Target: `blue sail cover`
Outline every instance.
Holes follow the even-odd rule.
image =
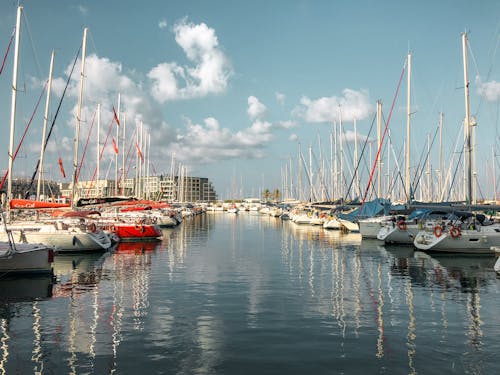
[[[339,218],[350,221],[354,222],[360,219],[384,215],[388,215],[390,210],[393,209],[391,202],[382,198],[378,198],[372,201],[366,202],[358,208],[348,213],[342,213],[337,215]]]

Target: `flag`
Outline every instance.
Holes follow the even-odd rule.
[[[58,162],[63,178],[66,178],[65,169],[64,171],[63,162],[61,158],[62,157],[59,157]]]
[[[120,126],[120,124],[119,119],[114,107],[113,108],[114,119],[118,126]]]
[[[135,144],[137,151],[137,152],[141,160],[141,162],[145,162],[144,161],[143,155],[138,144],[137,143]]]
[[[114,138],[112,138],[112,143],[115,154],[118,154],[119,152],[119,150]]]

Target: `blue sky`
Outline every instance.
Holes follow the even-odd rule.
[[[483,195],[492,196],[492,149],[497,143],[500,60],[497,52],[500,22],[500,2],[491,0],[477,2],[463,1],[181,1],[72,1],[25,1],[21,35],[16,141],[20,137],[48,75],[51,49],[55,50],[54,80],[50,111],[53,117],[73,60],[82,40],[83,28],[88,27],[87,57],[83,105],[82,148],[98,102],[102,107],[101,134],[106,134],[119,93],[129,134],[141,119],[151,134],[151,162],[158,173],[169,173],[172,155],[187,168],[188,174],[211,178],[220,197],[258,195],[262,188],[282,189],[281,178],[287,164],[295,175],[298,169],[297,155],[299,141],[308,164],[308,147],[313,149],[316,177],[323,157],[324,170],[329,169],[330,137],[333,120],[337,122],[340,104],[346,145],[353,139],[353,117],[356,116],[360,148],[374,120],[376,100],[382,100],[384,117],[387,119],[408,51],[412,52],[412,164],[415,171],[427,141],[427,133],[435,134],[441,110],[444,114],[444,154],[451,160],[464,115],[463,75],[461,33],[467,30],[469,39],[469,70],[472,114],[477,118],[477,170]],[[57,157],[63,158],[67,176],[71,175],[74,131],[80,65],[77,66],[46,154],[47,167],[54,179],[64,181],[58,170]],[[39,153],[44,102],[43,98],[16,164],[14,176],[31,175]],[[6,169],[12,74],[12,48],[0,79],[0,115],[6,131],[0,141],[2,170]],[[401,153],[406,134],[406,77],[400,89],[389,127],[396,155]],[[15,22],[17,2],[5,1],[0,4],[0,52],[4,54]],[[96,144],[91,142],[80,178],[89,179],[94,169]],[[109,142],[101,168],[103,178],[114,155]],[[434,171],[437,167],[437,147],[435,143],[431,157]]]

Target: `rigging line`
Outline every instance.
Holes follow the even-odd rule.
[[[377,161],[380,155],[381,149],[383,147],[380,147],[383,143],[392,115],[396,100],[398,96],[399,90],[406,70],[407,60],[406,60],[400,76],[396,91],[390,110],[387,122],[386,122],[384,130],[381,141],[381,145],[379,145],[377,153],[374,164],[373,164],[368,183],[362,202],[361,207],[364,205],[371,181],[373,180],[373,176],[376,168]]]
[[[38,70],[39,77],[42,77],[42,71],[40,63],[38,59],[36,51],[34,46],[32,35],[29,24],[26,14],[25,10],[22,14],[26,28],[27,32],[30,42],[31,50],[35,64]]]
[[[70,73],[67,80],[66,85],[60,98],[58,106],[47,135],[45,141],[44,145],[43,152],[45,152],[48,142],[50,138],[55,125],[56,120],[58,116],[60,109],[68,87],[79,55],[82,47],[81,44],[78,50]],[[31,189],[35,178],[38,172],[39,167],[40,163],[40,157],[37,162],[36,166],[29,185],[29,189]]]
[[[12,157],[12,162],[15,160],[22,145],[29,129],[33,119],[36,113],[41,100],[43,97],[48,81],[47,81],[44,86],[42,90],[38,100],[33,111],[29,120],[26,126],[22,136],[13,155],[9,155],[9,157]],[[9,171],[7,170],[4,175],[1,182],[0,183],[0,189],[2,189],[5,182],[8,176]]]
[[[462,130],[463,132],[463,126],[462,124],[455,140],[455,145],[453,150],[450,155],[451,159],[449,165],[447,169],[446,176],[441,193],[440,200],[443,201],[444,199],[445,191],[446,187],[449,183],[449,182],[452,177],[451,177],[453,165],[453,160],[455,156],[457,153],[457,147],[459,147],[460,141],[460,135]],[[450,189],[454,185],[450,184]],[[445,200],[449,200],[449,197]],[[460,147],[463,147],[463,143],[462,146]]]
[[[397,177],[399,177],[402,187],[406,192],[404,179],[402,175],[398,160],[402,160],[403,147],[401,147],[397,156],[396,153],[394,149],[392,139],[390,132],[388,134],[391,145],[391,149],[394,159],[396,166],[396,168],[394,172],[396,175],[393,182],[394,182],[393,188],[395,187],[396,183]],[[391,189],[388,191],[392,191],[392,187]]]
[[[6,51],[3,58],[1,67],[0,68],[0,75],[2,74],[5,64],[7,58],[13,41],[15,34],[15,27],[11,35]]]
[[[480,77],[479,71],[478,67],[477,62],[474,55],[467,37],[467,47],[472,60],[476,71],[476,77]],[[477,116],[478,111],[479,113],[480,108],[485,100],[484,95],[479,95],[480,98],[479,101],[477,108],[474,115]],[[480,84],[482,83],[481,81]]]
[[[424,155],[425,153],[425,158],[421,165],[421,160],[417,166],[417,170],[415,172],[414,182],[413,191],[415,192],[417,189],[424,170],[424,167],[429,157],[429,152],[426,152],[422,154]],[[437,127],[430,145],[429,150],[432,150],[433,145],[435,141],[437,134],[439,130],[439,126]],[[420,168],[420,173],[417,179],[417,175]]]
[[[361,155],[358,156],[359,158],[353,174],[353,178],[352,178],[347,191],[347,195],[349,195],[356,176],[358,172],[359,167],[361,163],[361,160],[364,154],[369,138],[374,126],[375,122],[375,116],[374,116],[369,132],[365,139],[361,152]]]
[[[130,154],[134,141],[136,129],[134,132],[133,136],[130,139],[129,145],[126,156],[125,157],[125,164],[128,164],[129,162],[129,158]],[[120,181],[123,175],[125,173],[125,180],[127,178],[130,166],[129,165],[126,172],[123,170],[121,170],[119,178]],[[131,158],[130,160],[132,160]]]
[[[451,192],[453,186],[458,172],[459,167],[462,165],[462,159],[464,147],[463,146],[465,144],[465,140],[464,143],[461,148],[460,149],[459,157],[456,166],[455,171],[453,174],[452,180],[450,184],[450,187],[448,191],[447,200],[450,200]]]
[[[80,164],[79,166],[76,180],[78,181],[82,166],[83,166],[84,159],[87,149],[90,138],[94,124],[94,122],[96,114],[97,111],[94,111],[94,112],[91,124],[85,145],[83,151]]]
[[[114,118],[112,116],[112,118],[109,125],[105,140],[99,154],[99,161],[102,160],[103,153],[107,144],[108,139],[112,129],[112,126],[114,122]],[[88,189],[88,191],[93,188],[97,171],[97,164],[92,175],[91,183]],[[109,169],[106,174],[106,180],[109,172]]]

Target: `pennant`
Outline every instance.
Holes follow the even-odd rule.
[[[118,126],[120,126],[120,122],[117,114],[113,105],[113,109],[114,119]]]
[[[138,144],[137,143],[135,144],[137,151],[137,152],[141,160],[141,162],[145,162],[144,161],[143,155]]]
[[[112,138],[112,143],[115,154],[118,154],[119,152],[119,150],[114,138]]]
[[[58,162],[63,178],[66,178],[65,170],[64,170],[62,158],[60,157],[59,156]]]

